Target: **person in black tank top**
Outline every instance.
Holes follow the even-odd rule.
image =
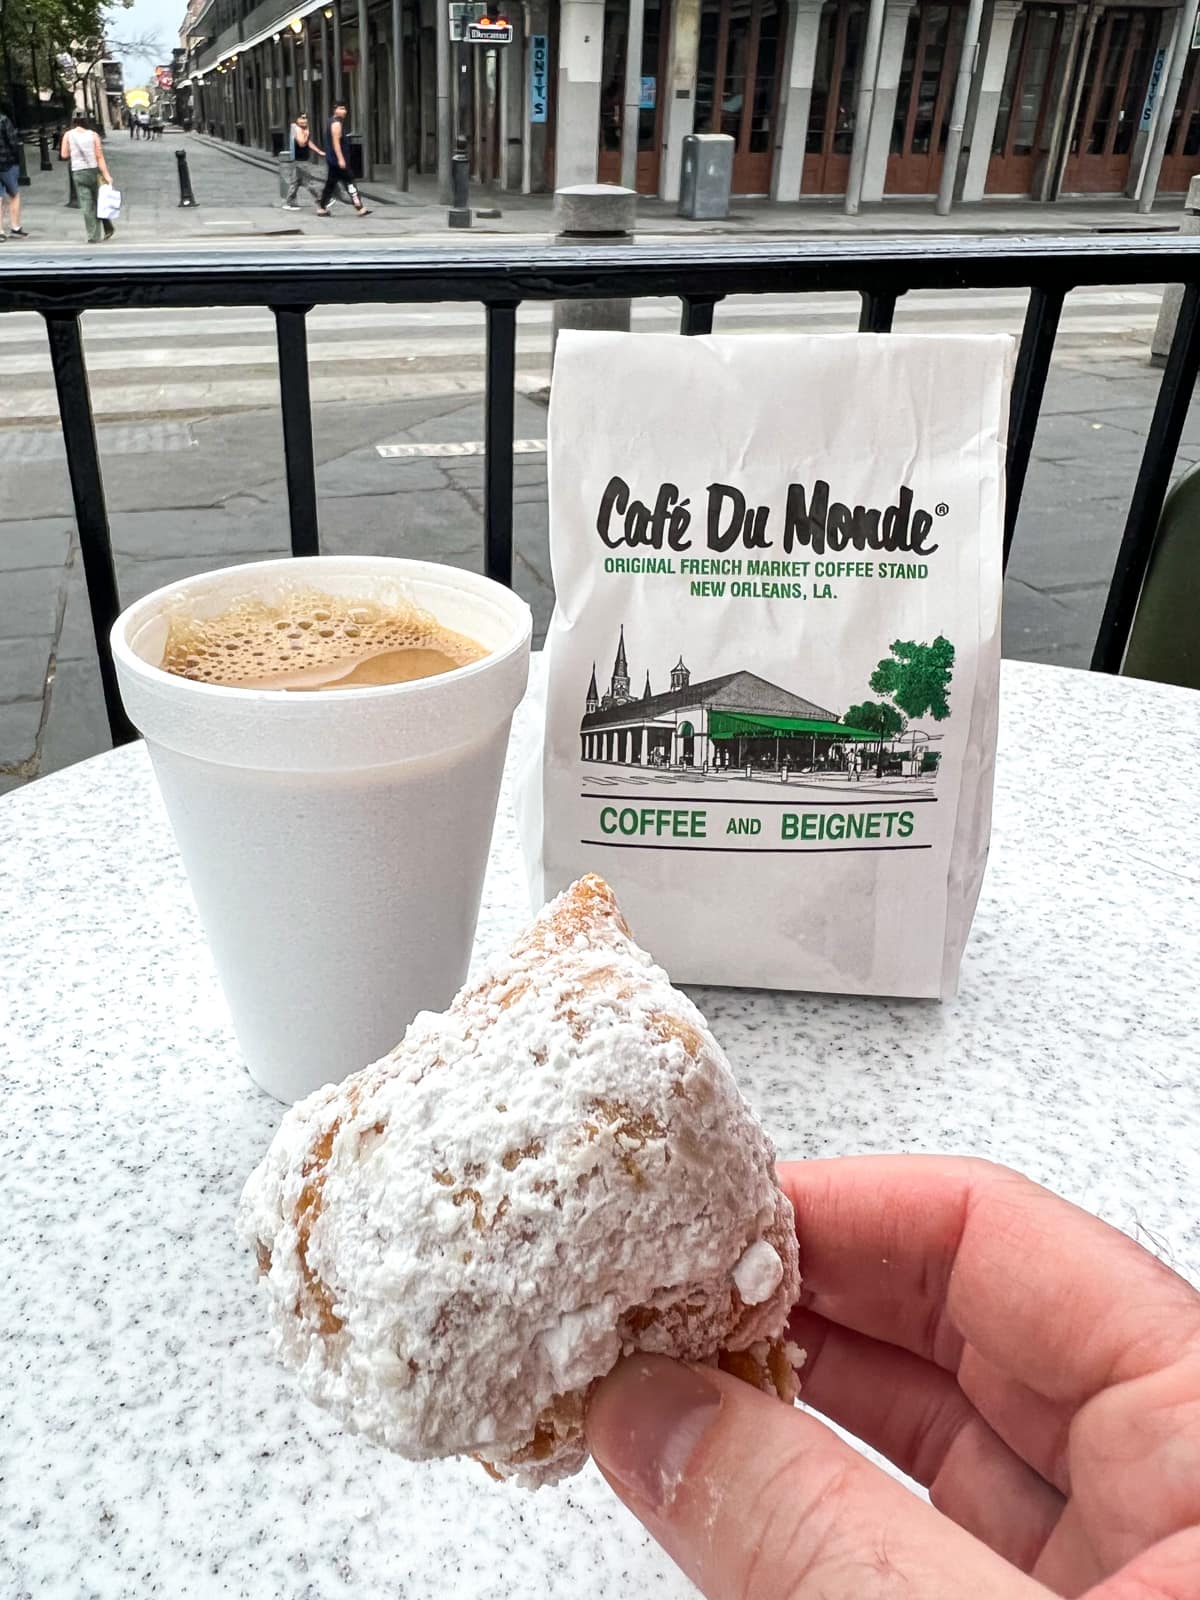
[[[327,125],[325,154],[327,165],[327,178],[320,197],[319,214],[328,215],[328,208],[333,199],[340,194],[349,200],[360,217],[370,214],[355,186],[349,164],[349,154],[346,142],[348,114],[345,102],[338,102]]]

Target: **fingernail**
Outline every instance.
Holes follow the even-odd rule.
[[[668,1509],[702,1439],[715,1421],[722,1402],[721,1390],[697,1370],[663,1357],[637,1355],[623,1362],[598,1386],[588,1410],[587,1425],[588,1442],[599,1465],[633,1495],[657,1511]]]

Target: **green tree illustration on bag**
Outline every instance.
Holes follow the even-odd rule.
[[[931,644],[919,644],[909,641],[896,641],[891,646],[891,657],[882,659],[868,682],[874,692],[889,696],[894,705],[910,719],[918,719],[927,715],[940,722],[950,716],[949,689],[956,651],[948,639],[939,634]]]

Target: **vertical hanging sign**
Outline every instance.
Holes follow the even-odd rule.
[[[546,123],[548,111],[548,35],[532,34],[530,41],[530,124]]]
[[[1166,50],[1160,47],[1154,58],[1140,122],[1140,131],[1147,131],[1151,124],[1154,108],[1161,84],[1166,54]]]

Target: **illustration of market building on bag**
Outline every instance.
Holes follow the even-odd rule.
[[[693,779],[706,775],[754,776],[770,774],[785,781],[791,776],[828,776],[839,781],[908,778],[932,782],[940,759],[930,742],[939,737],[920,730],[900,733],[899,727],[871,729],[849,725],[832,712],[749,671],[738,671],[694,683],[681,655],[670,674],[670,691],[653,694],[648,671],[642,694],[633,696],[622,626],[609,689],[601,696],[593,669],[580,728],[582,761],[590,763],[675,770]]]

